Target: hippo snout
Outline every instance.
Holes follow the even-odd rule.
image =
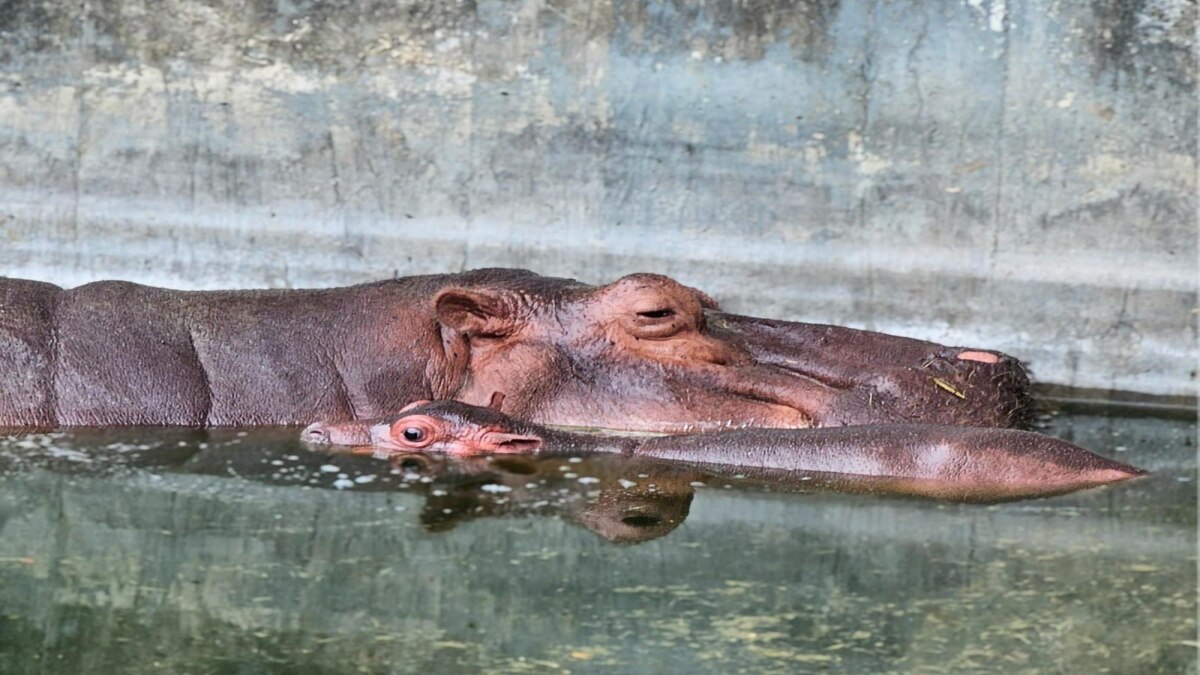
[[[301,438],[304,442],[316,444],[329,444],[331,441],[329,428],[324,424],[319,422],[308,425],[301,433]]]
[[[319,422],[311,424],[302,430],[300,437],[302,441],[315,445],[332,445],[353,447],[371,445],[371,428],[373,421],[361,421],[343,422]]]

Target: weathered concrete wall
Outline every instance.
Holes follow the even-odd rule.
[[[1176,395],[1195,394],[1197,355],[1195,4],[1184,0],[969,0],[958,2],[831,0],[712,2],[533,0],[357,3],[243,0],[141,2],[44,0],[0,6],[0,273],[74,284],[111,276],[178,287],[321,285],[490,265],[521,266],[596,282],[637,270],[661,271],[708,290],[735,311],[865,326],[959,344],[997,346],[1031,361],[1039,379],[1068,385]]]

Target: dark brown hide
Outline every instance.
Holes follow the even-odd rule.
[[[387,416],[415,398],[451,398],[482,406],[500,392],[506,412],[540,423],[668,432],[758,426],[787,428],[915,421],[984,426],[1020,426],[1028,417],[1027,381],[1020,363],[1001,354],[843,328],[759,319],[722,313],[710,297],[660,275],[634,274],[598,287],[518,270],[481,270],[460,274],[405,278],[335,289],[184,292],[107,280],[67,290],[36,282],[0,278],[0,428],[139,424],[209,426],[300,424],[314,419],[345,420]]]

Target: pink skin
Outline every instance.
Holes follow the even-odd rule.
[[[1024,371],[1007,356],[978,349],[958,350],[882,334],[835,327],[755,319],[720,312],[712,298],[663,276],[635,273],[603,287],[583,289],[552,304],[530,304],[523,296],[450,290],[438,299],[439,319],[447,329],[448,353],[469,354],[471,371],[450,398],[482,407],[497,390],[508,395],[507,413],[542,424],[675,433],[743,427],[801,428],[915,421],[984,426],[1021,426],[1026,412]]]
[[[493,422],[484,412],[493,412],[482,408],[469,419],[447,414],[426,414],[423,409],[432,402],[421,400],[407,405],[396,418],[310,425],[302,433],[302,439],[311,443],[367,448],[370,453],[385,456],[392,452],[432,452],[463,456],[509,453],[529,453],[537,451],[542,446],[542,437],[532,434],[524,434],[514,431],[507,417]]]
[[[752,429],[703,435],[650,439],[638,448],[638,454],[674,461],[723,465],[749,475],[796,471],[838,476],[864,490],[966,501],[988,502],[1060,494],[1125,480],[1145,474],[1142,470],[1100,456],[1056,438],[1021,430],[923,425],[882,425],[797,431]]]
[[[999,362],[1000,358],[996,354],[975,350],[961,351],[956,355],[958,359],[973,361],[989,364],[995,364]]]
[[[612,452],[658,458],[684,464],[724,468],[744,476],[795,480],[798,473],[835,480],[843,490],[903,494],[961,501],[994,501],[1058,494],[1128,479],[1145,473],[1139,469],[1097,455],[1059,439],[1021,430],[930,425],[886,425],[805,430],[745,429],[667,437],[602,437],[567,433],[516,421],[495,410],[449,401],[417,401],[393,419],[311,425],[303,431],[303,439],[312,443],[357,446],[352,452],[388,457],[391,453],[438,452],[464,457],[493,454],[524,454]]]

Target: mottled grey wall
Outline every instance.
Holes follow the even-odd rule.
[[[661,271],[708,290],[732,309],[774,316],[847,323],[953,343],[1001,347],[1031,361],[1040,380],[1083,387],[1195,395],[1197,232],[1195,4],[1186,0],[975,0],[938,2],[865,0],[681,1],[476,0],[409,2],[43,0],[0,4],[0,272],[72,285],[108,276],[188,288],[341,284],[386,276],[505,264],[600,282],[636,270]]]

